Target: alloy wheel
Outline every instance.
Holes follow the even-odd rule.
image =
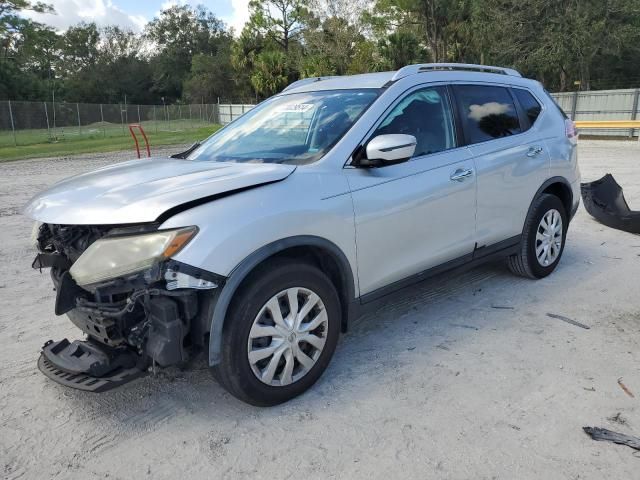
[[[260,310],[253,322],[248,339],[248,360],[254,374],[262,382],[271,386],[285,386],[295,382],[305,376],[318,361],[326,342],[328,326],[328,318],[326,308],[320,297],[311,290],[300,287],[293,287],[282,291],[270,298]]]
[[[563,239],[563,228],[562,217],[559,211],[555,209],[551,209],[545,213],[538,226],[536,233],[535,249],[538,262],[541,266],[546,267],[554,263],[560,255]]]

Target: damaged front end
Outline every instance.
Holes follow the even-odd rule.
[[[224,277],[175,261],[171,257],[186,245],[197,233],[196,227],[158,231],[157,223],[126,227],[73,225],[37,224],[33,235],[39,251],[33,263],[35,269],[49,268],[56,291],[55,314],[61,315],[66,313],[72,322],[86,334],[85,340],[46,342],[37,365],[46,376],[61,384],[83,390],[97,392],[108,390],[141,376],[152,367],[184,364],[203,348],[215,297],[224,281]]]

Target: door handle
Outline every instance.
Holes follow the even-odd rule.
[[[534,157],[538,155],[543,152],[543,148],[540,146],[534,146],[530,147],[527,153],[527,156],[530,157]]]
[[[458,169],[450,175],[450,180],[460,182],[473,175],[474,171],[471,169]]]

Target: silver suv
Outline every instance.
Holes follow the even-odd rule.
[[[514,273],[532,278],[544,278],[556,268],[563,251],[567,228],[580,200],[575,127],[537,81],[526,79],[512,69],[474,65],[428,64],[407,66],[395,72],[300,80],[199,144],[174,157],[129,161],[63,181],[31,199],[24,212],[37,221],[33,237],[39,251],[32,267],[49,268],[57,291],[55,313],[67,315],[86,335],[86,340],[46,342],[38,363],[43,373],[58,383],[89,391],[105,391],[160,367],[185,364],[203,349],[218,381],[235,396],[253,405],[274,405],[301,394],[319,378],[333,355],[340,332],[347,332],[350,320],[376,299],[437,273],[503,256]]]

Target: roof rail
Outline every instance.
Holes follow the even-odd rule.
[[[392,78],[392,82],[398,80],[407,76],[427,71],[442,70],[451,70],[474,71],[507,75],[521,77],[520,73],[514,69],[476,64],[448,63],[430,63],[428,64],[420,64],[410,65],[403,67],[397,71]]]
[[[308,84],[321,81],[330,79],[336,76],[325,76],[323,77],[313,77],[301,79],[290,84],[281,91],[283,92]]]

